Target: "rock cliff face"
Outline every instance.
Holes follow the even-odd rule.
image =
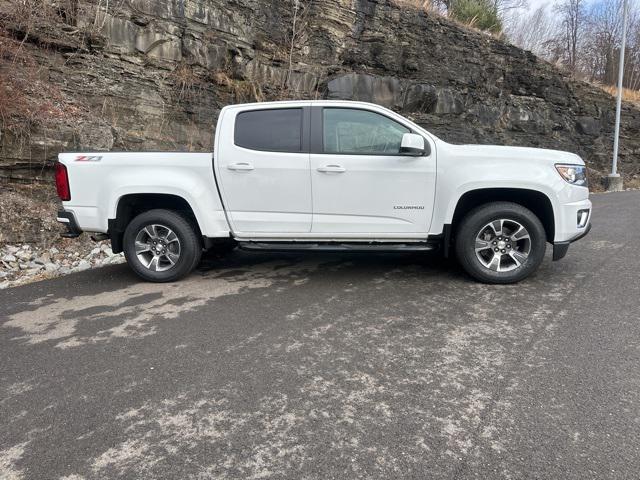
[[[22,129],[3,127],[0,165],[5,177],[40,174],[60,150],[162,150],[209,151],[218,112],[227,103],[290,98],[356,99],[378,103],[405,114],[445,140],[454,143],[497,143],[573,150],[583,156],[594,170],[606,171],[611,159],[614,100],[598,89],[569,79],[554,67],[517,48],[432,15],[397,5],[393,0],[301,0],[296,14],[293,0],[158,0],[100,1],[68,0],[48,3],[47,15],[20,15],[21,0],[0,0],[4,46],[0,71],[12,81],[8,96],[23,94],[29,102],[44,104],[38,116],[22,123]],[[623,119],[621,167],[626,174],[640,174],[640,110],[625,104]]]

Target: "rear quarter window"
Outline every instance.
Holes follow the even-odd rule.
[[[254,150],[265,151],[298,153],[302,151],[302,130],[303,108],[292,108],[290,109],[259,110],[240,112],[236,118],[234,140],[236,146]]]

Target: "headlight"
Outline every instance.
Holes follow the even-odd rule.
[[[557,164],[556,168],[558,172],[562,177],[565,181],[573,185],[587,187],[588,185],[586,170],[586,166],[574,165],[569,165]]]

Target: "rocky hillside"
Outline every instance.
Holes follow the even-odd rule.
[[[606,171],[610,162],[614,108],[613,98],[597,88],[571,80],[556,68],[513,46],[409,7],[396,0],[300,0],[296,10],[294,0],[90,0],[0,0],[0,108],[2,127],[0,169],[4,177],[40,175],[60,150],[210,150],[217,113],[227,103],[286,98],[335,98],[371,101],[404,113],[445,140],[455,143],[499,143],[564,149],[580,153],[594,170]],[[621,168],[628,175],[640,175],[640,110],[627,104],[624,108]]]

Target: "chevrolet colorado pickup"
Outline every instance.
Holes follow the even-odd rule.
[[[474,278],[485,283],[515,283],[531,275],[543,261],[547,243],[553,244],[553,261],[565,257],[570,243],[586,235],[591,227],[591,210],[585,164],[579,156],[566,152],[528,148],[448,144],[402,116],[376,105],[342,101],[294,101],[226,106],[219,115],[213,153],[62,153],[55,167],[56,186],[64,208],[58,214],[58,221],[66,224],[68,238],[92,231],[95,239],[110,239],[114,253],[123,251],[129,265],[143,279],[156,282],[174,281],[189,274],[197,265],[204,250],[213,249],[223,252],[238,247],[250,250],[302,250],[411,252],[441,249],[446,256],[454,251],[464,269]]]

